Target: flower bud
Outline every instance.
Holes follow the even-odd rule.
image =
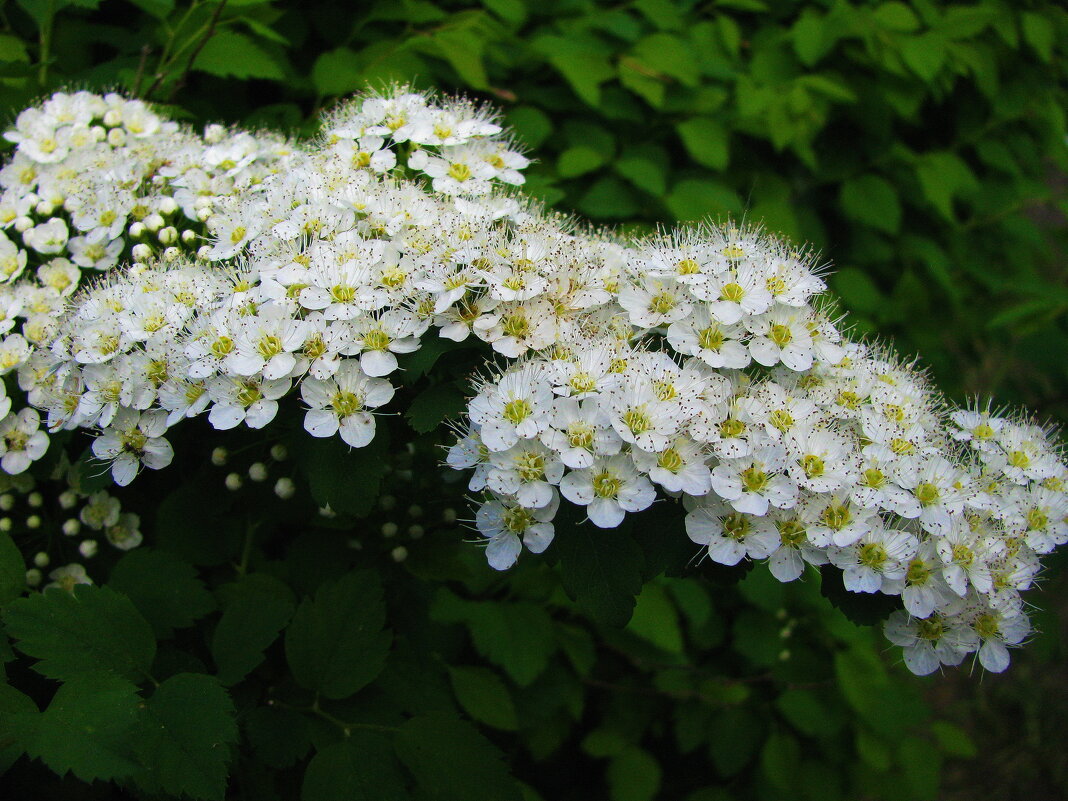
[[[155,233],[161,229],[164,225],[165,221],[161,215],[157,213],[151,213],[143,221],[146,227],[150,232]]]
[[[165,196],[159,201],[158,208],[160,213],[166,216],[170,216],[176,212],[178,208],[178,204],[173,197]]]
[[[230,472],[225,478],[225,485],[228,490],[235,491],[241,488],[243,484],[243,479],[237,472]]]
[[[42,523],[41,517],[37,515],[30,515],[26,520],[26,526],[31,529],[36,529],[40,527]]]
[[[69,537],[73,537],[80,533],[81,529],[81,521],[75,518],[70,518],[64,522],[62,528],[64,535]]]
[[[268,477],[268,470],[265,464],[261,462],[256,462],[249,466],[248,473],[249,477],[252,481],[259,482],[265,481]]]
[[[408,555],[408,550],[403,546],[396,546],[391,552],[391,557],[395,562],[400,563],[407,559]]]
[[[30,507],[35,508],[40,508],[43,504],[43,495],[39,492],[32,492],[27,497],[27,502]]]
[[[98,542],[95,540],[84,540],[79,545],[79,552],[83,558],[89,559],[95,556],[98,551]]]
[[[121,128],[112,128],[107,135],[107,142],[114,147],[120,147],[124,145],[126,141],[126,132]]]
[[[223,447],[215,447],[211,454],[211,461],[214,466],[223,466],[227,463],[228,457],[228,450]]]
[[[50,563],[50,556],[45,552],[41,551],[41,552],[36,553],[33,559],[34,565],[39,568],[46,568]]]
[[[172,245],[178,242],[179,236],[177,229],[173,226],[167,226],[158,231],[157,238],[160,243],[167,246]]]
[[[398,527],[396,523],[390,521],[382,524],[380,531],[384,538],[392,538],[398,533]]]
[[[26,571],[25,578],[27,586],[31,587],[35,587],[39,586],[42,580],[42,572],[35,568]]]
[[[271,447],[270,452],[271,458],[278,462],[285,461],[288,457],[288,449],[283,443],[277,443]]]
[[[283,477],[278,479],[274,486],[274,492],[276,496],[283,500],[287,500],[294,496],[296,490],[294,482],[289,477]]]
[[[72,490],[66,490],[59,495],[58,502],[62,509],[71,509],[76,505],[78,498],[77,494]]]
[[[136,261],[145,261],[150,258],[152,254],[151,246],[141,243],[136,245],[132,249],[132,258]]]

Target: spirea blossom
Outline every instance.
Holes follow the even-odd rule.
[[[0,469],[19,474],[44,455],[52,432],[85,428],[98,436],[92,449],[121,486],[172,461],[168,429],[200,415],[215,429],[267,427],[285,404],[302,409],[305,432],[362,448],[375,437],[375,414],[392,400],[402,359],[430,337],[481,341],[494,361],[474,386],[447,465],[470,472],[468,488],[482,497],[475,519],[490,566],[502,570],[550,545],[560,503],[578,506],[593,525],[610,530],[663,499],[679,499],[686,512],[684,532],[711,560],[727,565],[759,559],[779,582],[797,580],[809,564],[840,569],[847,590],[902,598],[885,631],[917,674],[960,663],[972,653],[987,670],[1001,671],[1030,630],[1021,596],[1039,571],[1038,556],[1068,542],[1068,468],[1049,431],[1020,416],[995,414],[988,407],[948,410],[914,364],[841,334],[816,257],[749,225],[704,226],[633,240],[578,228],[517,195],[528,161],[489,108],[398,88],[353,99],[329,115],[311,146],[211,125],[203,137],[119,95],[60,94],[22,113],[6,136],[17,148],[0,175],[0,363]],[[88,497],[78,519],[122,550],[141,542],[139,520],[103,492]],[[69,584],[85,575],[71,570],[51,578]]]

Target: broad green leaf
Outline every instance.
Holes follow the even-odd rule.
[[[33,666],[36,671],[50,678],[67,681],[91,671],[98,671],[138,682],[145,681],[156,650],[156,644],[151,627],[128,598],[106,587],[78,584],[71,593],[56,587],[15,601],[4,609],[3,618],[8,634],[16,639],[18,649],[40,661]]]
[[[898,755],[904,777],[916,798],[925,799],[938,799],[939,789],[941,777],[942,759],[941,752],[936,748],[932,748],[930,743],[918,737],[907,737],[901,741],[898,747]]]
[[[761,755],[761,765],[765,776],[771,785],[782,792],[788,792],[794,788],[800,761],[800,746],[795,737],[783,732],[773,732],[765,743]]]
[[[979,181],[966,163],[956,154],[946,151],[926,153],[916,164],[916,172],[925,196],[947,220],[955,220],[953,205],[953,199],[979,188]]]
[[[642,570],[644,561],[641,549],[631,536],[620,530],[601,530],[588,523],[563,529],[554,541],[553,548],[559,556],[562,585],[567,592],[596,622],[613,627],[623,627],[631,617],[635,602],[635,596],[642,590]]]
[[[29,57],[25,42],[21,39],[15,36],[8,34],[0,34],[0,61],[7,62],[29,62]]]
[[[641,64],[632,58],[624,57],[618,61],[618,77],[621,85],[645,100],[654,108],[660,108],[664,104],[666,92],[666,84],[665,79],[654,74]]]
[[[557,171],[560,176],[566,178],[578,176],[592,171],[602,166],[610,155],[589,146],[577,145],[563,151],[557,160]]]
[[[343,95],[361,88],[364,84],[359,55],[350,49],[342,47],[334,50],[322,53],[317,57],[312,70],[312,81],[318,93],[323,96]]]
[[[1048,62],[1052,60],[1053,46],[1057,36],[1052,24],[1045,14],[1033,11],[1027,11],[1022,14],[1021,22],[1024,38],[1044,62]]]
[[[0,607],[22,595],[26,588],[26,566],[20,551],[6,532],[0,532]]]
[[[902,210],[895,187],[887,180],[872,174],[866,174],[846,181],[841,185],[839,199],[845,214],[853,219],[888,233],[895,233],[900,229]]]
[[[266,648],[274,641],[293,615],[294,607],[288,600],[266,596],[261,593],[245,593],[228,605],[215,629],[211,642],[212,655],[218,669],[217,674],[219,681],[224,685],[236,684],[263,661]]]
[[[108,780],[132,776],[140,767],[133,753],[134,734],[138,719],[141,701],[135,685],[118,676],[96,673],[76,677],[61,686],[44,712],[32,719],[33,723],[23,735],[27,756],[40,759],[61,777],[69,771],[83,781]]]
[[[629,746],[614,757],[606,768],[606,777],[609,789],[609,796],[612,801],[652,801],[659,793],[661,781],[661,768],[656,759],[647,751],[636,746]]]
[[[628,630],[669,653],[682,653],[684,645],[676,608],[663,587],[658,584],[650,583],[645,585],[637,599],[632,618],[627,626]]]
[[[840,727],[840,721],[834,716],[830,714],[823,700],[813,690],[799,689],[788,689],[777,698],[775,703],[783,717],[800,732],[812,736],[827,736],[836,732]]]
[[[673,216],[680,222],[707,220],[721,220],[730,215],[740,214],[743,207],[741,200],[735,192],[726,185],[715,181],[696,179],[686,179],[675,184],[665,201]]]
[[[453,384],[439,384],[428,388],[413,399],[405,415],[413,429],[419,433],[427,433],[436,429],[446,420],[457,418],[466,409],[466,398]]]
[[[967,759],[974,758],[978,752],[976,745],[969,734],[961,728],[946,721],[934,721],[931,725],[931,729],[942,751],[949,755]]]
[[[386,608],[383,599],[381,584],[376,574],[366,571],[354,571],[337,580],[322,584],[313,599],[304,599],[286,632],[285,647],[287,658],[297,683],[328,698],[340,699],[349,697],[373,680],[382,669],[390,649],[393,633],[384,629]]]
[[[213,677],[201,674],[182,673],[166,679],[146,702],[141,725],[136,742],[136,752],[146,770],[132,777],[141,788],[151,793],[165,792],[169,795],[183,795],[208,801],[221,801],[225,796],[231,749],[238,740],[232,700]]]
[[[304,758],[311,746],[309,717],[297,711],[276,706],[266,706],[253,709],[241,717],[241,723],[253,752],[262,763],[279,768],[286,768]]]
[[[449,667],[449,673],[453,689],[460,704],[470,717],[477,721],[498,729],[513,731],[519,726],[515,706],[508,688],[499,676],[490,669],[478,667]]]
[[[615,74],[605,48],[594,40],[552,35],[546,35],[535,39],[532,45],[535,50],[541,53],[561,74],[579,97],[591,106],[600,104],[600,88],[603,83],[611,79]]]
[[[389,740],[377,733],[355,730],[348,737],[321,750],[312,758],[305,772],[301,792],[301,801],[404,801],[409,798],[402,770]]]
[[[831,277],[831,285],[833,289],[845,302],[852,309],[859,312],[873,313],[879,310],[886,302],[886,297],[877,287],[867,273],[855,268],[842,268]]]
[[[720,776],[729,777],[735,775],[751,761],[762,739],[763,728],[762,719],[743,707],[728,708],[715,717],[711,723],[709,735],[709,755]]]
[[[338,437],[320,439],[305,437],[298,443],[295,456],[310,486],[313,499],[321,506],[329,505],[335,512],[360,516],[369,514],[378,496],[380,480],[385,473],[388,444],[387,430],[380,425],[372,442],[361,448],[351,448]]]
[[[637,145],[624,149],[620,156],[612,161],[612,166],[619,175],[633,185],[652,195],[659,197],[665,193],[667,177],[670,163],[666,148],[650,145]]]
[[[725,125],[719,120],[708,117],[696,117],[676,124],[676,128],[688,152],[698,163],[716,170],[723,170],[729,162],[729,154],[728,143],[729,133]]]
[[[914,11],[906,3],[893,0],[882,4],[873,12],[874,19],[883,27],[896,32],[912,33],[920,28],[920,22]]]
[[[903,41],[900,50],[901,55],[907,66],[923,80],[930,81],[938,74],[944,64],[945,56],[945,43],[943,38],[937,34],[931,32],[910,37]]]
[[[545,142],[553,131],[553,121],[541,110],[532,106],[520,106],[507,110],[506,117],[507,122],[526,146],[533,148],[537,148]]]
[[[433,36],[433,40],[437,45],[441,56],[446,59],[464,82],[476,89],[487,89],[488,80],[482,58],[485,43],[473,25],[467,24],[462,26],[444,26]]]
[[[790,31],[795,53],[802,64],[808,67],[812,67],[822,59],[833,46],[834,40],[828,35],[830,31],[824,16],[814,9],[809,9],[802,13]]]
[[[26,695],[7,684],[0,682],[0,776],[23,754],[23,737],[26,731],[32,731],[41,714],[33,700]]]
[[[257,78],[262,79],[281,80],[285,78],[285,70],[276,58],[246,35],[230,30],[219,30],[214,33],[197,56],[192,68],[220,77],[232,77],[240,79]]]
[[[160,19],[166,18],[174,8],[175,4],[174,0],[129,0],[132,4],[140,8],[151,15]]]
[[[112,570],[108,586],[126,595],[151,624],[157,637],[163,639],[171,636],[174,629],[190,627],[196,620],[215,610],[215,601],[198,578],[193,567],[170,553],[146,548],[140,548],[124,555]]]
[[[469,801],[476,798],[480,801],[519,801],[521,797],[518,787],[505,766],[501,753],[470,724],[447,715],[436,714],[415,717],[406,722],[396,735],[395,746],[397,754],[414,776],[423,796],[436,801]]]
[[[669,76],[689,87],[697,87],[699,80],[698,62],[690,42],[682,37],[666,33],[654,33],[644,38],[635,45],[630,56],[654,72]]]
[[[620,219],[634,216],[639,208],[632,189],[614,176],[606,176],[597,180],[580,199],[577,205],[582,212],[591,217],[602,219]]]

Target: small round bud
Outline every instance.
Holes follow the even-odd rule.
[[[788,616],[788,611],[784,608],[780,607],[775,613],[776,618],[779,620],[785,620]]]
[[[442,518],[443,522],[451,524],[456,522],[457,518],[457,513],[455,509],[451,507],[448,507],[442,511]]]
[[[42,201],[37,204],[34,210],[39,216],[48,217],[52,215],[55,209],[54,205],[48,201]]]
[[[422,516],[423,510],[421,506],[417,504],[413,504],[407,509],[408,516],[414,518],[418,518]]]
[[[64,522],[62,528],[64,535],[69,537],[73,537],[79,534],[81,530],[81,521],[75,518],[70,518]]]
[[[114,147],[120,147],[124,145],[126,141],[126,135],[124,130],[120,128],[112,128],[107,135],[107,142]]]
[[[179,238],[179,233],[174,226],[167,226],[158,231],[157,238],[160,243],[167,246],[173,245],[177,243]]]
[[[221,447],[216,447],[211,454],[211,461],[214,466],[223,466],[227,463],[228,457],[228,449]]]
[[[288,449],[283,443],[277,443],[271,447],[270,452],[271,458],[278,462],[285,461],[288,457]]]
[[[77,494],[72,490],[67,490],[59,495],[58,500],[59,504],[62,509],[71,509],[76,505],[78,498]]]
[[[39,492],[32,492],[27,497],[27,502],[30,507],[35,508],[40,508],[43,504],[43,495]]]
[[[196,232],[190,229],[185,229],[181,234],[181,240],[183,244],[189,246],[195,243],[199,238]]]
[[[391,557],[395,562],[400,563],[407,559],[408,555],[408,550],[403,546],[396,546],[391,552]]]
[[[205,141],[210,144],[216,144],[221,141],[222,141],[226,134],[226,128],[219,124],[210,124],[205,127],[204,134]]]
[[[107,132],[103,126],[95,125],[90,128],[90,133],[93,140],[97,142],[103,141],[106,137]]]
[[[146,244],[138,243],[132,249],[132,256],[135,261],[142,262],[146,261],[152,256],[152,248]]]
[[[228,490],[235,491],[241,488],[243,484],[243,479],[237,472],[230,472],[225,478],[225,485]]]
[[[791,657],[791,652],[787,649],[783,649],[778,655],[778,659],[783,662],[788,661]]]
[[[423,526],[415,524],[408,527],[408,534],[411,539],[419,539],[423,537],[425,533]]]
[[[261,462],[256,462],[249,466],[248,473],[249,477],[252,481],[259,482],[265,481],[268,477],[268,470],[266,465]]]
[[[35,568],[27,570],[25,576],[26,584],[30,587],[35,587],[39,586],[42,580],[42,572]]]
[[[150,232],[155,233],[159,231],[165,224],[165,221],[161,215],[157,213],[151,213],[143,221],[146,227]]]
[[[31,529],[36,529],[40,527],[42,523],[41,517],[37,515],[30,515],[26,520],[26,526]]]
[[[14,495],[7,493],[2,494],[4,495],[0,495],[0,510],[9,511],[14,507],[15,499]]]
[[[294,482],[289,477],[283,477],[278,479],[274,486],[274,492],[280,499],[285,500],[292,498],[296,490]]]
[[[18,216],[14,222],[14,227],[17,232],[23,233],[34,226],[33,220],[27,216]]]
[[[98,551],[98,542],[95,540],[84,540],[79,545],[79,552],[83,558],[89,559],[95,556]]]
[[[165,249],[162,255],[164,262],[171,263],[175,261],[181,257],[181,252],[179,248],[171,246]]]
[[[147,229],[144,223],[140,221],[136,221],[130,225],[128,230],[129,234],[132,238],[140,238],[145,235]]]
[[[386,511],[393,510],[396,506],[396,500],[395,496],[386,494],[388,495],[382,495],[379,500],[379,504],[380,508]]]
[[[47,567],[51,561],[49,556],[46,552],[42,551],[35,554],[33,560],[35,566],[42,569]]]
[[[780,630],[779,635],[780,639],[789,639],[792,635],[792,627],[788,625]]]
[[[384,538],[392,538],[398,533],[399,528],[395,522],[390,521],[383,524],[380,529],[381,533]]]
[[[203,245],[198,249],[196,254],[198,259],[203,260],[207,260],[209,257],[211,251],[211,247],[207,245]]]
[[[196,215],[197,219],[201,222],[205,222],[212,216],[212,212],[210,208],[205,207],[197,210]]]
[[[114,128],[122,123],[122,119],[121,112],[116,109],[110,109],[103,115],[103,124],[108,128]]]
[[[6,532],[10,532],[13,527],[13,522],[10,517],[4,517],[0,519],[0,531]]]
[[[160,213],[168,216],[173,214],[178,210],[178,205],[173,197],[165,196],[159,201],[158,208]]]

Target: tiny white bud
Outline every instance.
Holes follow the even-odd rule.
[[[26,526],[31,529],[36,529],[40,527],[42,522],[41,517],[37,515],[30,515],[26,520]]]
[[[29,587],[38,587],[42,580],[42,572],[35,568],[27,570],[25,575],[26,583]]]
[[[23,233],[34,226],[33,220],[27,216],[18,216],[14,222],[14,227],[17,232]]]
[[[136,221],[130,225],[128,231],[130,236],[134,238],[141,238],[146,232],[146,227],[144,223],[140,221]]]
[[[196,254],[198,259],[203,260],[207,260],[209,257],[211,251],[211,247],[207,245],[203,245],[198,249]]]
[[[32,492],[27,497],[28,506],[35,508],[41,507],[43,504],[43,495],[39,492]]]
[[[392,538],[398,533],[398,525],[391,521],[382,524],[380,531],[384,538]]]
[[[98,551],[98,542],[95,540],[84,540],[79,545],[79,552],[83,558],[89,559],[95,556]]]
[[[271,447],[270,452],[271,458],[278,462],[285,461],[288,457],[288,449],[283,443],[277,443]]]
[[[66,509],[71,509],[76,505],[78,498],[77,493],[72,490],[67,490],[59,495],[58,501],[61,508]]]
[[[143,221],[146,227],[149,231],[154,233],[160,230],[165,225],[165,221],[161,215],[157,213],[151,213]]]
[[[63,523],[62,529],[64,534],[69,537],[73,537],[80,533],[81,527],[81,521],[75,518],[70,518]]]
[[[103,125],[109,128],[114,128],[122,123],[122,119],[121,112],[116,109],[110,109],[103,115]]]
[[[788,661],[791,657],[791,652],[787,649],[783,649],[778,655],[778,659],[781,661]]]
[[[179,238],[179,233],[174,226],[167,226],[158,231],[157,238],[161,244],[168,246],[175,244]]]
[[[248,473],[249,477],[252,481],[261,482],[267,479],[268,475],[268,471],[266,465],[261,462],[256,462],[249,466]]]
[[[146,244],[141,243],[135,245],[132,249],[132,256],[135,261],[143,262],[150,258],[152,254],[152,249]]]
[[[8,517],[0,518],[0,531],[8,532],[12,530],[13,524],[12,519]]]
[[[442,518],[443,522],[448,523],[452,523],[456,522],[457,518],[457,512],[453,507],[449,507],[444,509],[442,513]]]
[[[124,130],[120,128],[112,128],[107,135],[107,142],[114,147],[120,147],[124,145],[126,141],[126,134]]]
[[[212,215],[212,211],[207,207],[197,210],[196,215],[198,220],[202,222],[206,222]]]
[[[408,509],[408,515],[413,518],[417,518],[423,515],[423,510],[421,506],[417,504],[412,504]]]
[[[103,141],[106,137],[106,131],[103,126],[95,125],[90,128],[90,133],[94,141],[98,142]]]
[[[396,546],[391,552],[391,556],[394,561],[398,563],[403,562],[408,556],[408,550],[403,546]]]
[[[223,140],[226,134],[226,128],[219,124],[210,124],[205,127],[204,134],[205,141],[210,144],[215,144]]]
[[[169,263],[176,261],[177,259],[181,257],[181,251],[176,247],[171,246],[165,249],[162,255],[164,262]]]
[[[9,493],[0,494],[0,510],[7,511],[11,510],[14,506],[15,502],[15,497]]]
[[[223,466],[227,463],[228,457],[228,449],[221,447],[216,447],[211,454],[211,461],[214,466]]]
[[[423,537],[425,533],[423,526],[417,524],[413,524],[408,529],[408,533],[411,539],[419,539]]]
[[[45,552],[42,551],[35,554],[33,560],[35,566],[42,569],[48,566],[51,562],[49,555]]]
[[[184,245],[191,245],[199,238],[196,232],[190,229],[185,229],[181,234],[181,240]]]
[[[178,205],[174,198],[165,195],[159,202],[158,207],[161,214],[170,216],[178,210]]]
[[[337,514],[331,507],[329,503],[324,506],[319,508],[318,512],[321,517],[329,519],[335,518]]]
[[[235,491],[241,488],[243,484],[243,481],[241,476],[235,472],[230,472],[225,478],[225,485],[228,490]]]
[[[395,496],[390,495],[382,495],[379,500],[379,505],[381,509],[388,511],[394,509],[396,505],[396,500]]]
[[[54,211],[54,205],[48,201],[42,201],[35,206],[35,213],[41,216],[47,217],[52,215]]]
[[[294,496],[296,490],[294,482],[289,477],[282,477],[277,480],[274,487],[275,494],[282,500],[286,500]]]

